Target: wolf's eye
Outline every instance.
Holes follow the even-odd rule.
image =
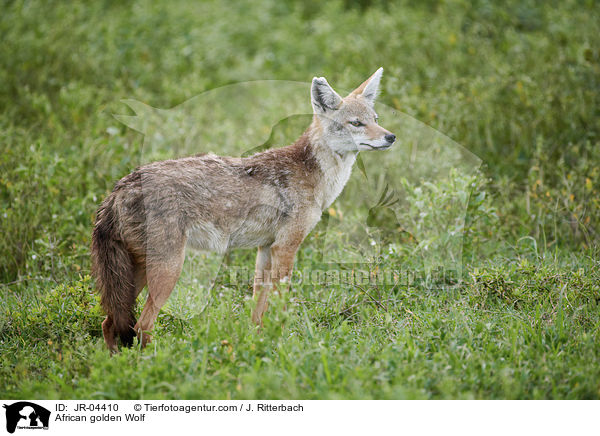
[[[377,125],[378,123],[378,119],[379,121],[378,117],[374,117],[376,118],[374,120]]]
[[[360,127],[365,125],[361,122],[357,120],[353,121],[349,121],[350,124],[356,127]]]

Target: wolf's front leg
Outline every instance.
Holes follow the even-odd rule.
[[[270,278],[272,265],[271,264],[271,246],[262,246],[258,248],[255,271],[253,287],[253,298],[256,298],[259,293],[261,288],[265,283],[270,284],[271,280]]]
[[[268,296],[274,289],[287,290],[291,276],[295,255],[300,244],[297,242],[296,243],[280,244],[275,244],[270,248],[271,256],[271,271],[269,281],[262,281],[257,288],[257,283],[255,278],[255,295],[258,295],[256,306],[252,314],[252,319],[255,324],[262,325],[262,318],[268,307]]]

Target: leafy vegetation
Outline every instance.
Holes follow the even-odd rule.
[[[304,2],[263,0],[252,2],[98,2],[87,4],[4,1],[0,24],[0,214],[0,397],[28,398],[600,398],[600,275],[598,243],[600,226],[600,10],[594,1],[533,2],[443,1],[409,2],[361,1]],[[385,229],[376,237],[366,229],[379,251],[359,267],[371,271],[419,269],[420,252],[431,245],[441,252],[455,241],[418,230],[433,227],[456,196],[469,200],[465,221],[453,222],[452,233],[462,235],[462,270],[458,282],[424,275],[394,284],[318,279],[316,284],[301,279],[300,271],[322,269],[323,224],[305,240],[295,266],[299,273],[290,293],[274,298],[262,333],[250,326],[251,292],[248,281],[228,281],[228,271],[236,266],[252,270],[253,254],[247,250],[229,254],[213,288],[193,281],[211,259],[192,256],[175,293],[159,317],[152,344],[144,351],[134,348],[109,358],[100,333],[102,315],[90,276],[89,245],[94,212],[115,181],[144,161],[142,135],[117,122],[111,114],[124,112],[121,98],[134,98],[156,107],[171,108],[209,89],[242,81],[269,79],[307,81],[322,74],[338,89],[350,89],[380,66],[386,67],[380,103],[406,114],[449,136],[484,161],[478,175],[455,174],[445,181],[402,180],[403,198],[394,199],[382,188],[375,209],[344,194],[327,214],[329,222],[350,222],[350,212],[364,216],[367,227]],[[401,227],[385,228],[394,218],[388,206],[397,200],[409,213]],[[362,186],[355,181],[347,187],[351,194]],[[423,207],[433,213],[416,220]]]

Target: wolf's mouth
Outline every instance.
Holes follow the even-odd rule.
[[[372,149],[377,150],[384,150],[389,148],[394,144],[392,143],[377,147],[367,143],[360,143],[360,145],[364,145],[368,146]]]

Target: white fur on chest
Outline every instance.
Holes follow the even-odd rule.
[[[332,153],[333,154],[322,156],[317,156],[323,173],[323,189],[319,201],[322,210],[329,207],[341,193],[343,189],[350,177],[353,165],[356,159],[356,153],[349,153],[343,156]]]

